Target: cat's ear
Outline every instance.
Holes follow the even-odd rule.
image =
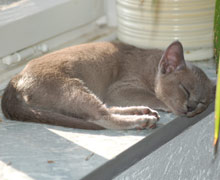
[[[162,74],[168,74],[172,72],[184,69],[186,66],[185,60],[184,59],[183,48],[182,44],[178,41],[173,41],[175,42],[171,43],[165,51],[160,61],[159,65],[159,69]]]

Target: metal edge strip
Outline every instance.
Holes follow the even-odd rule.
[[[182,117],[178,117],[176,118],[172,121],[158,129],[153,133],[137,143],[120,154],[113,159],[107,162],[81,179],[82,180],[110,180],[129,168],[136,163],[169,141],[174,138],[186,129],[191,126],[198,122],[207,116],[214,111],[214,102],[212,102],[205,111],[192,118]]]

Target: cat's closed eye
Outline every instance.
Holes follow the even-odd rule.
[[[181,82],[179,86],[181,88],[179,89],[183,89],[182,90],[186,96],[188,100],[190,97],[190,92]]]

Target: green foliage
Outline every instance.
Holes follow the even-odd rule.
[[[215,132],[214,137],[215,155],[217,152],[219,135],[220,117],[220,66],[219,59],[220,53],[219,55],[220,49],[220,0],[216,0],[215,14],[214,23],[214,50],[216,62],[216,67],[218,67],[217,72],[218,72],[217,79],[216,97],[215,102]]]
[[[219,135],[220,118],[220,73],[218,73],[217,78],[217,83],[218,81],[216,91],[215,107],[215,126],[214,141],[214,145],[216,150],[215,151],[217,150]],[[220,72],[220,62],[218,65],[218,72]]]
[[[220,46],[220,0],[216,0],[215,12],[214,25],[214,50],[216,62],[217,66],[215,67],[218,67],[219,58]]]

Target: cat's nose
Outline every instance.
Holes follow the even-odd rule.
[[[194,111],[196,108],[195,106],[191,106],[187,105],[187,111],[190,112]]]

